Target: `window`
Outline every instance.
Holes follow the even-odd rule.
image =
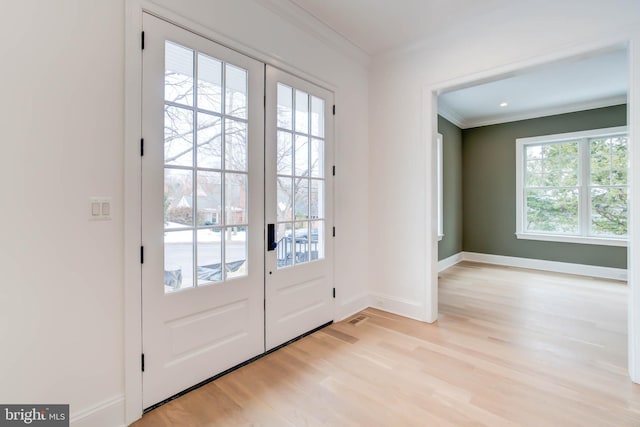
[[[522,239],[542,240],[620,246],[626,246],[627,234],[628,157],[627,150],[628,139],[626,127],[612,128],[520,139],[516,140],[517,220],[517,238]]]
[[[444,236],[443,221],[443,135],[438,132],[437,141],[437,181],[438,203],[437,207],[438,211],[437,213],[438,229],[438,241],[442,240]]]

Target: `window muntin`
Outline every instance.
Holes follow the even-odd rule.
[[[248,275],[247,239],[248,231],[248,74],[246,70],[170,41],[165,41],[164,124],[164,286],[165,294]]]
[[[277,264],[279,269],[324,259],[325,231],[326,214],[325,209],[325,141],[324,137],[325,119],[324,115],[325,101],[308,93],[278,82],[277,87],[277,157],[276,161],[277,181],[277,226],[276,230],[277,246]]]
[[[580,242],[585,243],[623,245],[627,236],[628,159],[626,127],[615,128],[540,137],[517,139],[517,237],[527,239]]]

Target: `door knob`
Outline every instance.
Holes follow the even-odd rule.
[[[277,243],[275,240],[275,224],[268,224],[267,231],[267,241],[268,239],[267,248],[268,251],[272,251],[276,249],[277,247]]]

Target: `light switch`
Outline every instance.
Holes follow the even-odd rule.
[[[91,216],[94,217],[99,217],[101,214],[101,207],[99,202],[92,201],[91,204]]]
[[[89,219],[93,221],[111,220],[111,197],[90,197],[90,215]]]

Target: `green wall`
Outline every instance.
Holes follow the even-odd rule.
[[[463,251],[463,229],[462,164],[462,133],[461,129],[438,115],[438,132],[443,135],[443,225],[444,237],[438,244],[438,259],[441,260]]]
[[[617,106],[462,130],[462,192],[464,211],[462,234],[464,251],[527,258],[619,268],[627,268],[627,248],[619,247],[549,242],[517,239],[515,235],[516,225],[515,151],[517,138],[529,137],[626,125],[626,105]],[[445,240],[441,244],[444,256],[451,247],[443,245]],[[444,175],[445,195],[448,176]],[[448,216],[445,203],[445,228]],[[445,161],[444,172],[449,167]],[[445,146],[448,139],[444,136]]]

